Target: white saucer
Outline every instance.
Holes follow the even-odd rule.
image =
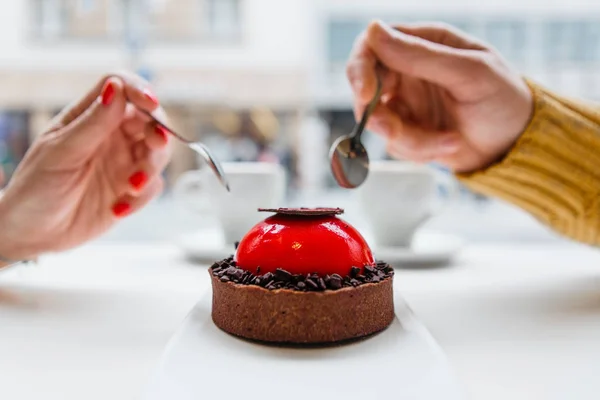
[[[396,318],[388,329],[368,339],[337,347],[315,348],[290,348],[269,346],[246,341],[226,334],[215,326],[211,318],[211,296],[209,292],[197,304],[171,339],[143,397],[147,400],[242,399],[253,400],[304,400],[308,398],[315,400],[343,399],[348,400],[383,399],[435,400],[461,400],[466,398],[463,388],[459,384],[442,351],[426,329],[415,317],[400,296],[395,297]]]
[[[191,261],[201,263],[212,263],[216,260],[220,260],[234,254],[235,250],[234,244],[226,244],[222,232],[217,229],[207,229],[180,237],[178,244],[183,251],[186,258]]]
[[[372,246],[374,255],[376,259],[384,261],[394,266],[401,267],[416,266],[416,267],[445,265],[451,262],[461,249],[464,243],[462,239],[452,235],[423,231],[416,234],[411,247],[384,247]]]

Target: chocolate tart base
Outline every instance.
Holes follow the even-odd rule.
[[[390,325],[394,317],[393,290],[393,277],[389,277],[377,283],[368,283],[353,287],[347,287],[337,290],[329,290],[314,292],[306,292],[289,289],[266,289],[260,286],[223,282],[209,271],[213,287],[212,319],[219,328],[231,334],[253,340],[283,344],[320,344],[345,341],[360,338],[383,330]]]

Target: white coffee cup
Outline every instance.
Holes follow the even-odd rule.
[[[284,169],[281,165],[272,163],[248,162],[233,162],[222,164],[231,188],[231,192],[227,192],[208,167],[198,171],[188,171],[179,178],[174,188],[174,196],[191,210],[202,213],[214,212],[223,230],[226,243],[231,244],[241,239],[247,231],[267,215],[258,212],[257,208],[276,208],[281,206],[284,199],[286,178]]]
[[[442,205],[437,197],[437,187],[440,183],[447,187],[447,193],[456,194],[457,186],[451,177],[428,166],[402,161],[379,161],[370,163],[370,170],[367,179],[358,190],[360,206],[371,228],[376,247],[410,247],[416,230],[428,219],[441,210]]]

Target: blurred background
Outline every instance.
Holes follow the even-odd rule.
[[[563,93],[593,99],[600,97],[600,4],[583,0],[556,2],[533,0],[421,0],[417,2],[382,0],[16,0],[0,2],[0,166],[8,180],[32,141],[58,110],[88,89],[103,73],[123,68],[135,71],[150,81],[177,130],[206,142],[222,161],[262,161],[282,163],[288,171],[288,202],[301,204],[306,193],[321,196],[328,205],[351,206],[352,193],[336,189],[328,168],[327,151],[334,138],[353,129],[350,91],[344,73],[345,62],[355,38],[373,17],[390,22],[446,21],[495,45],[515,67],[533,79]],[[438,229],[457,232],[473,240],[552,240],[556,239],[523,213],[506,205],[477,196],[462,188],[460,198],[441,216],[430,223]],[[201,221],[181,210],[171,197],[170,188],[184,171],[203,167],[190,150],[174,142],[174,157],[166,172],[167,192],[147,209],[129,219],[107,235],[103,240],[159,240],[195,229]],[[384,144],[373,135],[368,135],[367,146],[373,159],[385,159]]]

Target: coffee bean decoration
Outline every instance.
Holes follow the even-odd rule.
[[[249,271],[238,268],[232,256],[223,260],[215,262],[210,268],[211,273],[224,283],[238,284],[259,286],[269,290],[285,289],[299,291],[314,291],[337,290],[347,287],[356,287],[365,284],[374,284],[394,276],[394,270],[389,264],[380,261],[374,266],[364,266],[361,273],[361,268],[353,267],[348,275],[344,277],[338,274],[327,275],[322,277],[315,273],[304,275],[298,274],[294,275],[282,268],[278,268],[274,273],[268,272],[260,275],[260,268],[254,274]]]
[[[292,273],[291,275],[288,271],[278,268],[280,269],[277,269],[274,275],[276,279],[285,282],[290,282],[292,279]]]

